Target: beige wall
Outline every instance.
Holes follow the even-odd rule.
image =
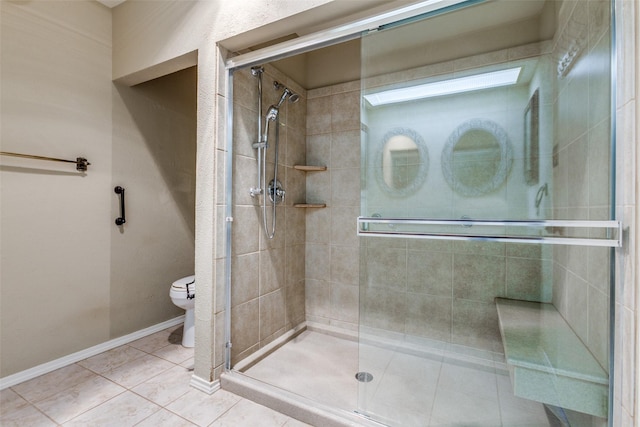
[[[120,336],[174,317],[185,312],[173,304],[168,296],[170,282],[194,273],[196,118],[197,75],[195,66],[133,87],[113,84],[113,106],[112,185],[125,187],[127,223],[121,227],[111,226],[111,271],[110,288],[111,336]],[[114,194],[112,201],[112,217],[119,216],[117,199]]]
[[[70,354],[181,315],[168,296],[171,281],[194,272],[195,144],[196,73],[193,69],[130,89],[111,83],[111,11],[96,2],[2,2],[2,150],[64,158],[86,157],[91,163],[86,174],[78,174],[72,165],[2,157],[0,166],[2,205],[1,331],[1,373],[3,377]],[[113,189],[116,184],[126,188],[128,222],[120,229],[113,223],[119,212],[118,199]]]
[[[1,303],[1,375],[6,376],[110,339],[110,235],[112,191],[111,176],[111,20],[109,11],[95,2],[1,2],[2,45],[2,123],[1,136],[2,150],[23,153],[64,158],[86,157],[91,164],[86,174],[78,174],[73,165],[1,157],[2,236]]]

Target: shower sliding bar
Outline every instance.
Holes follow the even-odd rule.
[[[76,160],[70,160],[50,157],[25,154],[1,151],[0,155],[6,156],[23,158],[39,160],[61,162],[68,163],[72,163],[76,164],[77,171],[86,172],[88,165],[91,165],[86,158],[81,157],[77,157]]]
[[[458,220],[446,219],[398,218],[358,217],[357,222],[357,236],[447,240],[484,241],[522,243],[575,245],[609,247],[622,247],[622,227],[620,221],[554,220],[530,220],[526,221],[506,220],[482,220],[462,219]],[[511,233],[511,228],[526,228],[537,234]],[[579,231],[586,232],[585,236],[578,236]],[[478,229],[477,233],[470,232]]]

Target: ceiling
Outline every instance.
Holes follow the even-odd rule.
[[[553,2],[546,0],[494,0],[468,7],[453,13],[447,13],[385,31],[378,32],[366,37],[316,50],[274,62],[273,65],[306,89],[311,89],[360,79],[363,71],[369,76],[380,75],[497,51],[553,38],[555,24],[548,27],[543,24],[553,21]]]

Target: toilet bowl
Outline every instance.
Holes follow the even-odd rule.
[[[182,345],[185,347],[194,347],[195,343],[195,333],[194,329],[195,321],[194,313],[195,301],[195,275],[191,275],[177,280],[172,283],[170,290],[170,298],[175,305],[186,310],[183,331]]]

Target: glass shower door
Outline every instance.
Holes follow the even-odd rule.
[[[360,339],[358,412],[386,424],[399,426],[486,425],[608,425],[609,417],[612,248],[620,245],[621,234],[613,210],[614,178],[611,109],[611,59],[610,2],[542,1],[469,2],[454,10],[382,27],[362,38],[362,194],[358,233],[360,237]]]

